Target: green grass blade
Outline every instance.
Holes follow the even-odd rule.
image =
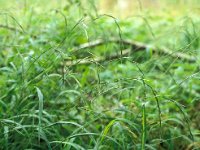
[[[39,116],[38,131],[38,138],[40,144],[40,140],[42,131],[42,119],[43,105],[43,95],[41,91],[37,86],[36,88],[39,102]]]
[[[142,148],[140,149],[145,150],[146,136],[146,115],[145,108],[145,104],[143,104],[142,109],[142,140],[141,138],[142,144]]]

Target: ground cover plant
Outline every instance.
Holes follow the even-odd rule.
[[[0,132],[0,149],[62,149],[66,150],[75,149],[100,149],[104,150],[117,149],[137,149],[167,149],[172,150],[187,149],[200,149],[200,127],[199,123],[200,117],[199,111],[200,107],[200,80],[199,76],[200,40],[199,36],[200,30],[199,1],[187,1],[187,5],[181,1],[161,1],[168,4],[165,10],[158,13],[151,9],[145,10],[141,3],[140,13],[121,19],[109,14],[100,13],[99,1],[86,0],[52,1],[43,0],[17,1],[0,1]],[[175,9],[177,6],[180,10]]]

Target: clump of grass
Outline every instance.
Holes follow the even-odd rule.
[[[164,22],[166,26],[159,26],[164,21],[155,14],[149,18],[134,17],[129,20],[121,21],[110,15],[99,15],[93,1],[86,6],[83,1],[70,1],[71,7],[66,3],[66,7],[48,5],[47,9],[42,12],[45,6],[42,2],[32,2],[25,5],[24,11],[16,14],[4,13],[0,18],[4,25],[0,27],[0,46],[2,50],[0,54],[0,112],[0,149],[127,149],[199,149],[198,113],[199,89],[199,72],[198,57],[196,62],[188,62],[180,59],[157,53],[152,53],[151,48],[123,57],[121,51],[128,47],[122,43],[108,43],[75,52],[76,47],[84,43],[89,43],[97,39],[107,40],[113,37],[120,40],[127,39],[139,41],[157,46],[168,45],[172,47],[177,44],[173,52],[179,51],[198,56],[199,42],[198,34],[199,29],[197,25],[199,20],[194,18],[190,22],[185,22],[182,28],[183,32],[179,33],[180,38],[175,44],[170,34],[168,39],[164,36],[177,27],[177,20],[167,18]],[[101,57],[109,58],[113,54],[120,56],[112,61],[94,62],[87,64],[64,65],[66,60],[71,61],[83,60],[87,58],[93,59]],[[85,8],[93,8],[93,12],[89,13]],[[160,40],[156,41],[159,36]],[[78,7],[80,11],[76,11]]]

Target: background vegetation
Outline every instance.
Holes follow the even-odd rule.
[[[10,0],[6,1],[0,0],[0,107],[0,149],[62,149],[66,150],[75,149],[120,149],[178,149],[200,149],[200,127],[199,123],[200,117],[199,111],[200,107],[200,78],[199,74],[200,42],[199,34],[200,30],[200,7],[198,0],[151,1],[128,1],[124,4],[114,1],[109,1],[75,0],[51,0]],[[144,46],[139,51],[135,52],[140,47],[131,47],[122,41],[127,40],[134,42],[142,42]],[[134,52],[122,56],[124,48]],[[100,41],[104,43],[91,47],[92,43]],[[111,39],[118,41],[113,43]],[[84,47],[86,42],[88,47]]]

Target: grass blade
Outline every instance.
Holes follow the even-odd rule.
[[[145,150],[146,136],[146,115],[145,108],[145,104],[143,104],[142,109],[142,141],[141,139],[142,143],[142,148],[140,149]]]
[[[36,87],[39,103],[39,116],[38,131],[38,139],[40,144],[40,139],[41,137],[40,136],[42,132],[42,119],[43,105],[43,95],[41,91],[38,87]]]

